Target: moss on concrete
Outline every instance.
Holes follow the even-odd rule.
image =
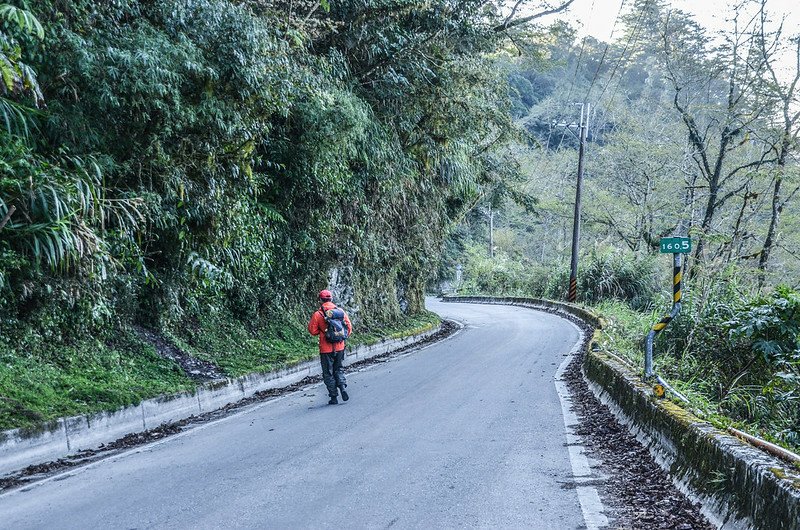
[[[611,357],[590,347],[584,359],[584,372],[587,378],[602,389],[605,396],[611,400],[624,421],[644,434],[650,441],[650,449],[656,453],[671,473],[704,499],[721,521],[735,520],[738,526],[746,526],[761,530],[800,530],[800,492],[788,473],[789,468],[779,467],[779,462],[723,432],[671,401],[652,397],[652,390],[637,374]],[[559,310],[576,316],[595,328],[592,344],[602,343],[597,331],[604,323],[601,318],[589,310],[568,304],[528,298],[466,297],[449,297],[448,300],[457,301],[514,305]],[[788,474],[784,479],[771,470],[779,469]]]
[[[775,466],[765,467],[764,461],[774,460],[757,450],[722,432],[672,402],[653,399],[646,390],[646,385],[636,383],[637,376],[598,352],[588,352],[584,364],[585,373],[589,379],[603,388],[625,416],[651,439],[653,449],[659,453],[673,474],[683,479],[693,490],[726,510],[737,519],[748,520],[754,529],[797,530],[800,526],[800,495],[792,480],[778,476],[773,469],[787,473],[787,468]]]

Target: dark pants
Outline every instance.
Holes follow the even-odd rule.
[[[334,353],[328,353],[320,354],[320,359],[322,371],[323,379],[327,388],[330,397],[336,397],[338,393],[337,387],[346,387],[346,379],[343,370],[343,362],[345,351],[344,350]]]

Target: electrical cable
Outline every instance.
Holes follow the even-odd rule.
[[[632,54],[633,45],[635,45],[638,40],[643,28],[641,24],[645,13],[650,4],[651,0],[646,0],[646,1],[634,25],[633,31],[631,33],[617,63],[611,73],[600,95],[597,99],[598,105],[601,100],[612,80],[617,70],[625,57],[626,52],[630,49]],[[617,92],[621,84],[622,74],[618,78],[613,92],[609,100],[609,107],[614,100]]]
[[[566,102],[570,101],[572,92],[575,86],[583,55],[587,37],[586,35],[582,40],[581,46],[572,79],[567,93]],[[558,153],[562,146],[569,128],[565,127],[557,146],[552,152],[554,154]],[[540,172],[545,174],[551,170],[554,162],[551,156],[547,161],[547,166]],[[549,139],[553,129],[553,126],[551,125],[548,137],[547,151],[550,151]],[[595,0],[593,0],[589,12],[590,17],[593,11],[595,3]],[[562,102],[560,110],[564,111],[565,103]]]
[[[568,106],[577,80],[577,76],[580,69],[580,65],[582,60],[588,35],[582,39],[581,46],[573,75],[567,94],[566,101]],[[558,145],[554,151],[554,152],[558,152],[563,144],[566,134],[569,131],[565,128]],[[591,18],[595,7],[595,0],[592,0],[587,18]],[[564,105],[563,101],[561,105],[561,110],[564,110]]]
[[[604,50],[584,99],[583,104],[587,103],[594,85],[598,77],[606,57],[612,39],[620,16],[624,7],[626,0],[622,0],[612,26],[612,30],[607,43],[606,44]]]

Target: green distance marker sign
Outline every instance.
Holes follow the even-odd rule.
[[[691,239],[682,237],[674,237],[670,238],[660,238],[660,253],[687,253],[691,251]]]

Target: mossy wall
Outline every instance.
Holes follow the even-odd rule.
[[[649,388],[625,367],[601,353],[589,351],[585,358],[584,371],[587,378],[601,390],[602,397],[629,426],[645,438],[651,451],[658,455],[671,474],[689,486],[702,500],[707,511],[711,509],[718,520],[728,527],[754,528],[768,530],[795,530],[800,528],[800,476],[787,465],[719,430],[669,401],[656,399]]]
[[[595,393],[637,436],[686,491],[701,500],[705,514],[724,528],[753,528],[761,530],[800,530],[800,473],[784,463],[701,420],[674,403],[654,397],[652,391],[635,372],[603,353],[591,351],[591,342],[583,363],[584,374]],[[519,297],[456,296],[447,297],[447,301],[512,305],[560,311],[576,317],[595,328],[603,326],[602,318],[587,309],[574,305],[540,299]]]

